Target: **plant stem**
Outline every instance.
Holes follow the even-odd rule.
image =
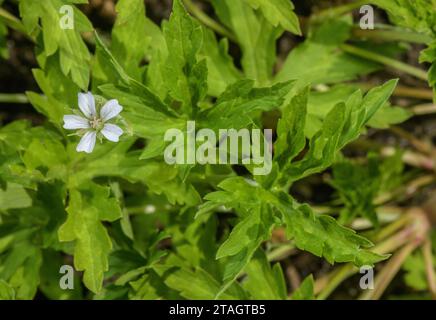
[[[411,166],[431,171],[434,171],[434,160],[429,156],[427,156],[421,153],[408,150],[403,152],[403,159],[402,157],[403,162]],[[386,148],[381,148],[380,153],[384,156],[390,156],[394,155],[397,151],[394,147],[384,147]],[[378,204],[385,202],[381,199]],[[382,198],[384,197],[379,197]]]
[[[410,215],[404,215],[399,218],[399,219],[382,229],[381,229],[374,240],[378,242],[379,242],[386,238],[390,236],[409,223],[411,218]]]
[[[282,259],[290,254],[294,251],[295,247],[295,245],[291,244],[285,244],[273,250],[267,254],[267,257],[269,261],[277,261]]]
[[[0,103],[7,103],[26,104],[30,102],[25,94],[0,94]]]
[[[391,252],[396,250],[401,247],[412,239],[414,235],[414,229],[412,226],[408,226],[390,237],[382,242],[376,245],[372,251],[375,253],[380,254],[387,254]]]
[[[420,243],[420,239],[425,236],[429,228],[427,219],[421,209],[412,208],[407,215],[407,218],[400,218],[401,222],[395,222],[381,231],[381,236],[378,238],[382,238],[389,234],[397,230],[400,226],[405,225],[406,227],[382,242],[377,244],[371,251],[380,254],[386,254],[397,250],[403,246],[407,246],[411,244],[417,247]],[[319,292],[318,299],[324,300],[346,279],[359,271],[360,270],[351,263],[347,263],[334,271],[332,273],[317,280],[315,284],[316,292]]]
[[[376,209],[377,214],[379,221],[382,225],[388,224],[398,220],[400,216],[402,216],[404,209],[402,208],[391,206],[381,206]],[[350,224],[351,228],[357,231],[360,230],[364,230],[372,228],[373,224],[369,220],[365,218],[357,218]]]
[[[7,26],[12,29],[16,30],[22,33],[25,37],[29,39],[30,41],[35,42],[35,39],[26,32],[26,28],[25,27],[20,20],[10,13],[2,8],[0,8],[0,22],[2,22]]]
[[[183,0],[184,3],[187,9],[204,25],[215,31],[220,34],[226,37],[230,40],[237,43],[238,42],[235,36],[228,29],[217,22],[202,11],[197,5],[192,2],[192,0]]]
[[[426,71],[412,66],[397,60],[360,48],[348,44],[344,44],[340,46],[342,50],[353,55],[376,62],[396,69],[404,72],[424,81],[428,81],[428,77]]]
[[[434,300],[435,298],[436,300],[436,278],[433,263],[432,246],[431,239],[427,236],[422,247],[422,249],[426,270],[426,272],[429,289]]]
[[[366,300],[375,299],[379,299],[401,267],[407,257],[428,238],[428,233],[430,229],[430,223],[426,214],[421,208],[412,208],[407,215],[410,217],[410,225],[396,235],[377,247],[379,247],[374,252],[380,251],[381,253],[387,249],[396,246],[398,247],[404,245],[404,247],[391,258],[388,261],[376,278],[375,283],[375,289],[362,293],[359,299]]]
[[[2,8],[0,8],[0,21],[4,22],[7,26],[15,30],[17,30],[21,32],[26,33],[25,28],[21,21],[13,15],[7,11]]]
[[[436,105],[434,104],[422,104],[414,106],[411,109],[414,114],[417,115],[424,115],[435,114],[436,112]]]
[[[340,268],[335,271],[327,280],[326,285],[322,290],[317,297],[318,300],[325,300],[341,283],[356,272],[357,268],[352,264],[346,264]]]
[[[433,148],[431,144],[424,141],[422,141],[409,132],[398,126],[391,126],[389,130],[398,136],[406,140],[417,150],[422,153],[427,155],[431,155],[433,151]]]
[[[398,85],[394,92],[395,97],[396,96],[403,97],[407,97],[419,99],[433,100],[434,96],[434,94],[432,90],[428,89],[416,88],[412,88],[404,86]]]
[[[397,85],[393,93],[394,97],[395,96],[411,98],[433,101],[434,96],[433,90],[429,89],[421,88],[410,87],[402,85]],[[362,82],[355,84],[363,90],[368,91],[375,86],[380,85],[380,83]]]
[[[347,263],[336,270],[331,274],[325,277],[321,278],[316,281],[316,286],[318,291],[320,292],[317,299],[322,300],[326,299],[341,283],[351,276],[360,270],[351,263]],[[410,229],[405,229],[392,236],[392,237],[376,246],[372,251],[376,253],[383,254],[393,251],[400,247],[409,240],[411,233]]]
[[[320,11],[313,16],[314,20],[315,19],[330,17],[336,17],[342,15],[362,6],[363,5],[367,4],[369,2],[366,0],[360,0],[352,3],[347,4],[330,8]]]
[[[432,41],[432,40],[429,36],[411,31],[406,29],[387,27],[382,26],[374,30],[364,30],[357,26],[352,29],[353,36],[363,39],[367,39],[393,42],[400,41],[410,42],[413,43],[426,44]]]
[[[301,283],[301,278],[298,272],[298,271],[293,264],[289,264],[286,269],[286,273],[289,280],[290,280],[290,284],[292,289],[290,295],[289,293],[289,298],[291,298],[293,293],[300,287]]]
[[[376,300],[380,298],[394,277],[398,272],[407,257],[418,247],[418,243],[414,242],[409,244],[405,246],[398,252],[384,265],[382,269],[376,277],[374,284],[374,290],[367,290],[360,295],[359,300]]]
[[[426,186],[434,182],[436,178],[434,174],[430,174],[426,175],[420,176],[409,182],[405,185],[400,186],[399,188],[394,190],[390,192],[384,193],[377,197],[375,201],[375,205],[382,205],[390,201],[399,196],[403,196],[402,200],[409,198],[414,195],[417,191]],[[421,159],[408,159],[404,162],[408,164],[423,168],[426,168],[433,171],[433,166],[429,166],[430,164],[423,165],[428,161],[432,162],[434,160],[425,157]],[[417,165],[416,161],[422,161],[420,166]],[[422,154],[413,154],[414,157],[418,157]],[[385,154],[385,150],[382,150],[383,154]]]

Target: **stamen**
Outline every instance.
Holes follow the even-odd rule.
[[[90,121],[90,125],[93,129],[97,129],[96,130],[100,128],[103,122],[100,118],[95,117],[91,120]]]

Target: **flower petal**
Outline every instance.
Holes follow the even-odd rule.
[[[111,119],[117,116],[123,109],[122,107],[116,99],[112,99],[107,102],[102,108],[100,112],[100,116],[103,121],[106,121]]]
[[[93,150],[95,145],[96,139],[96,132],[94,131],[88,131],[81,139],[76,149],[77,152],[82,152],[91,153]]]
[[[85,129],[89,128],[89,122],[87,119],[80,116],[74,115],[66,115],[63,117],[64,123],[63,128],[66,129],[70,130],[81,129]]]
[[[120,137],[123,133],[123,130],[119,127],[117,125],[111,124],[105,124],[101,132],[106,139],[113,142],[118,142],[119,140],[119,135]]]
[[[78,96],[78,101],[79,107],[82,112],[86,117],[91,118],[96,117],[95,101],[94,97],[91,92],[87,92],[89,93],[79,93]]]

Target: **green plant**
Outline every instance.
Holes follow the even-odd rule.
[[[372,266],[387,259],[388,275],[394,275],[408,254],[398,260],[399,267],[389,267],[391,253],[405,248],[411,252],[423,243],[414,241],[429,234],[429,226],[424,215],[410,212],[392,222],[384,220],[384,204],[392,200],[403,182],[412,183],[417,176],[403,173],[403,153],[390,157],[371,155],[363,159],[365,165],[345,159],[343,149],[369,130],[389,128],[410,118],[413,112],[389,103],[399,80],[389,80],[380,85],[363,85],[355,81],[388,67],[428,81],[435,88],[433,64],[427,79],[426,71],[394,59],[408,48],[401,43],[373,42],[356,36],[356,30],[349,12],[354,6],[340,7],[315,14],[301,27],[292,2],[285,0],[207,0],[218,21],[201,9],[198,2],[175,0],[170,18],[159,26],[146,16],[143,0],[118,0],[116,8],[118,15],[110,34],[95,30],[88,18],[76,5],[85,4],[87,0],[19,0],[20,20],[4,9],[0,9],[0,56],[6,57],[4,42],[8,27],[24,34],[35,46],[35,54],[39,67],[32,71],[42,93],[26,92],[27,99],[44,118],[44,123],[36,126],[25,120],[12,121],[0,128],[0,298],[33,299],[38,292],[49,299],[177,299],[300,299],[325,298],[343,281],[364,265]],[[276,134],[270,175],[253,176],[254,165],[167,164],[164,160],[165,134],[170,128],[185,131],[187,120],[195,120],[199,128],[210,128],[217,132],[220,128],[249,129],[268,127],[266,118]],[[94,94],[98,113],[106,102],[115,98],[122,108],[117,121],[121,137],[99,142],[86,154],[75,151],[79,139],[63,128],[64,116],[78,111],[78,93],[88,91]],[[388,30],[398,37],[405,26],[418,40],[428,36],[428,48],[421,55],[421,61],[434,63],[434,3],[386,0],[372,2],[389,13],[393,24]],[[316,280],[310,275],[296,292],[290,292],[280,263],[270,264],[295,250],[306,251],[340,267]],[[295,186],[332,168],[334,173],[330,183],[338,193],[338,200],[325,212],[316,206],[297,199],[292,191]],[[415,263],[421,267],[405,276],[408,283],[419,276],[418,289],[426,287],[424,257],[412,255],[404,266],[408,271]],[[59,267],[70,263],[84,275],[76,274],[74,290],[62,290],[59,286]],[[286,30],[304,40],[285,57],[276,55],[277,43]],[[71,5],[74,13],[74,29],[58,28],[63,15],[58,12],[63,5]],[[353,230],[362,217],[370,219],[369,231],[362,235]],[[240,66],[229,52],[229,42],[240,49]],[[93,128],[99,133],[105,124],[89,114]],[[280,241],[274,240],[274,234],[285,233]],[[334,215],[341,212],[339,221]]]

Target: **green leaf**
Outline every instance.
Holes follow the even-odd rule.
[[[116,96],[120,104],[124,107],[123,116],[127,121],[135,135],[145,138],[153,138],[158,137],[161,142],[166,131],[166,130],[172,128],[177,128],[181,129],[186,126],[186,121],[167,115],[172,113],[167,105],[162,102],[157,96],[150,92],[142,91],[142,96],[139,96],[129,91],[123,87],[119,87],[110,84],[99,87],[100,91],[108,98]]]
[[[309,206],[305,204],[290,204],[290,200],[284,200],[285,202],[281,207],[283,222],[286,226],[286,230],[288,238],[294,238],[296,246],[302,250],[308,251],[317,256],[325,258],[329,263],[340,262],[351,262],[358,266],[367,265],[371,265],[387,258],[389,256],[382,256],[365,250],[373,245],[370,241],[356,234],[354,230],[346,228],[338,224],[334,218],[330,216],[324,215],[317,216]]]
[[[295,181],[314,173],[320,172],[330,166],[334,161],[343,147],[350,142],[356,139],[360,134],[363,128],[379,109],[387,102],[397,83],[397,80],[392,80],[381,86],[370,90],[363,99],[359,90],[352,94],[346,103],[342,102],[337,104],[327,115],[324,120],[322,127],[310,140],[309,150],[301,160],[288,164],[284,170],[281,181]]]
[[[427,278],[426,273],[426,269],[423,257],[421,253],[417,252],[417,253],[409,255],[401,268],[405,271],[404,278],[405,281],[408,286],[416,290],[427,290],[428,286]]]
[[[187,299],[206,299],[213,300],[220,290],[220,283],[209,274],[203,270],[199,268],[193,271],[184,268],[176,267],[159,267],[161,266],[153,268],[164,277],[164,281],[167,286],[177,291],[182,296]],[[239,290],[232,289],[225,293],[220,297],[223,299],[239,299],[243,298]]]
[[[32,200],[26,191],[21,185],[14,183],[7,183],[5,190],[0,189],[0,211],[3,211],[11,209],[24,208],[30,207],[32,204]]]
[[[272,268],[265,254],[260,249],[254,254],[253,258],[244,270],[247,275],[247,279],[244,280],[242,285],[249,293],[252,299],[267,300],[284,300],[287,296],[287,290],[283,272],[279,263],[275,264]]]
[[[333,166],[333,179],[330,184],[338,191],[340,196],[346,207],[341,212],[340,222],[345,225],[358,215],[369,219],[374,226],[379,226],[374,201],[380,190],[381,184],[381,173],[378,165],[380,160],[373,154],[368,156],[368,163],[364,166],[354,164],[350,161],[345,160],[338,163]]]
[[[175,166],[170,166],[163,162],[144,160],[139,159],[141,153],[137,152],[125,153],[132,145],[135,139],[130,139],[119,143],[114,146],[109,145],[97,150],[78,166],[79,170],[69,177],[68,185],[73,188],[80,188],[81,185],[86,184],[94,178],[101,177],[118,177],[133,183],[139,182],[145,184],[153,194],[165,194],[170,204],[186,204],[195,205],[199,203],[200,198],[194,187],[189,183],[184,183],[179,176],[179,169]]]
[[[37,291],[40,279],[39,274],[41,263],[41,254],[40,249],[35,246],[25,239],[24,241],[16,241],[11,249],[7,254],[6,257],[2,257],[0,269],[0,279],[2,279],[8,283],[10,287],[12,287],[15,292],[15,299],[22,300],[26,300],[33,299]]]
[[[11,286],[5,281],[1,279],[0,280],[0,300],[14,300],[15,298],[15,291],[12,286]]]
[[[163,33],[160,27],[154,23],[150,19],[146,19],[147,31],[148,35],[147,37],[149,43],[147,56],[150,62],[147,69],[146,79],[146,83],[153,91],[156,94],[162,99],[166,98],[168,93],[167,91],[165,75],[162,71],[163,69],[169,54],[165,38]]]
[[[0,57],[4,59],[7,59],[9,55],[8,49],[7,46],[7,38],[8,31],[6,25],[4,25],[0,20]]]
[[[352,85],[345,85],[341,84],[332,87],[330,90],[323,92],[311,92],[308,104],[307,124],[305,130],[307,137],[311,138],[322,126],[322,121],[335,105],[343,101],[346,101],[358,88]],[[392,125],[402,123],[411,117],[412,113],[405,108],[392,106],[388,103],[386,103],[380,108],[368,122],[366,126],[379,129],[385,129]]]
[[[294,12],[294,6],[292,2],[287,0],[244,0],[247,2],[255,9],[260,9],[265,17],[272,25],[276,27],[280,25],[286,30],[295,34],[300,35],[302,34],[300,28],[298,16]]]
[[[27,96],[29,100],[35,109],[39,112],[44,115],[55,124],[59,126],[62,116],[66,114],[66,105],[57,101],[51,97],[45,97],[40,95],[33,92],[27,92]]]
[[[315,298],[314,293],[314,280],[312,275],[310,275],[304,279],[300,286],[292,295],[292,300],[312,300]]]
[[[202,46],[203,36],[202,29],[199,23],[189,16],[180,0],[175,0],[173,4],[173,10],[168,23],[163,25],[163,31],[169,53],[170,53],[162,70],[165,75],[165,84],[170,95],[174,99],[182,103],[182,110],[186,113],[196,115],[197,105],[204,97],[207,91],[207,69],[205,60],[197,61],[196,57]]]
[[[371,0],[371,2],[387,11],[392,22],[400,26],[413,29],[421,33],[424,33],[430,35],[436,35],[436,14],[434,9],[436,5],[436,0]]]
[[[393,23],[399,26],[412,29],[419,33],[429,36],[428,42],[429,47],[421,52],[420,62],[428,62],[432,64],[428,73],[429,83],[435,93],[435,97],[434,100],[436,100],[436,55],[435,51],[436,27],[436,14],[435,10],[436,2],[435,0],[372,0],[371,2],[387,11],[390,19]]]
[[[167,286],[164,281],[154,270],[150,270],[150,271],[142,276],[137,280],[129,282],[132,289],[129,295],[129,299],[136,300],[153,300],[160,299],[164,297],[170,299],[181,299],[181,297],[178,293]]]
[[[57,129],[61,130],[63,115],[73,113],[74,108],[77,110],[78,104],[77,95],[80,89],[73,81],[64,74],[59,63],[59,58],[57,52],[56,54],[46,58],[44,62],[40,62],[41,69],[32,69],[33,75],[40,88],[44,94],[33,92],[26,92],[28,98],[36,110],[47,117],[50,122],[55,125]]]
[[[263,86],[270,85],[271,80],[276,57],[276,41],[282,33],[282,29],[274,27],[269,21],[259,14],[245,1],[221,0],[213,0],[211,1],[220,20],[230,29],[235,33],[238,43],[242,50],[242,66],[245,74],[248,79],[254,80],[257,86]]]
[[[223,93],[228,86],[234,83],[242,78],[242,74],[240,72],[234,65],[232,58],[228,53],[228,42],[227,38],[221,39],[218,43],[215,34],[211,30],[204,28],[203,31],[203,45],[199,53],[199,58],[205,58],[207,62],[208,76],[208,93],[211,95],[216,97]]]
[[[225,281],[235,279],[244,268],[249,261],[256,250],[262,242],[269,239],[273,224],[272,215],[270,209],[265,206],[255,209],[234,227],[228,238],[218,249],[216,257],[218,259],[229,256],[230,257],[226,262],[223,280]]]
[[[222,294],[237,277],[250,260],[254,253],[262,242],[269,239],[271,231],[277,220],[274,213],[278,211],[281,215],[281,219],[286,228],[288,238],[293,238],[298,248],[308,251],[318,256],[326,258],[330,263],[337,262],[352,262],[356,265],[371,265],[386,258],[386,257],[364,250],[373,244],[364,238],[357,235],[353,230],[342,227],[330,216],[316,216],[308,205],[301,205],[292,200],[290,196],[283,193],[276,193],[263,189],[254,183],[250,184],[241,177],[225,179],[219,186],[223,190],[210,193],[204,198],[209,201],[203,205],[197,215],[213,209],[222,204],[227,208],[235,208],[241,217],[227,239],[218,250],[217,259],[228,257],[225,261],[224,279],[225,283],[218,295]]]
[[[14,289],[16,293],[16,299],[23,300],[29,300],[34,298],[36,294],[40,279],[39,280],[39,275],[42,259],[40,251],[36,250],[26,261],[21,267],[19,267],[10,280],[10,284]]]
[[[218,98],[214,107],[207,110],[202,114],[204,118],[204,125],[212,129],[229,128],[239,129],[247,126],[252,123],[255,112],[262,111],[270,111],[278,108],[283,104],[285,96],[288,94],[293,85],[293,81],[277,84],[271,87],[261,88],[253,88],[254,82],[250,80],[241,80],[229,86]]]
[[[184,261],[194,268],[200,267],[217,279],[221,279],[222,275],[222,265],[218,264],[215,256],[218,245],[216,242],[217,232],[217,218],[212,215],[204,215],[192,221],[195,210],[190,211],[188,216],[180,217],[181,226],[180,224],[177,231],[173,236],[173,240],[178,242],[177,255],[183,261]],[[189,218],[188,223],[184,225],[185,218]]]
[[[344,83],[382,69],[383,65],[345,53],[341,48],[356,35],[352,14],[330,16],[325,19],[305,19],[305,38],[282,36],[285,31],[302,34],[292,0],[211,0],[200,6],[190,7],[193,17],[184,9],[183,0],[174,0],[169,20],[162,20],[152,11],[148,19],[143,0],[116,0],[115,25],[92,37],[89,32],[94,28],[84,13],[94,15],[86,8],[87,0],[22,0],[8,3],[7,10],[19,9],[22,22],[6,12],[0,12],[0,57],[5,56],[9,28],[24,34],[35,49],[36,69],[31,71],[39,89],[25,93],[38,116],[27,121],[5,118],[0,131],[0,299],[244,299],[289,299],[289,293],[282,269],[283,263],[271,264],[266,253],[287,241],[291,247],[314,255],[330,263],[351,263],[356,266],[373,265],[387,257],[373,252],[371,242],[344,225],[358,216],[366,217],[377,227],[376,199],[405,183],[402,153],[383,159],[370,154],[362,161],[347,160],[341,151],[369,128],[387,128],[412,116],[407,110],[391,105],[388,100],[397,83],[393,80],[362,95],[358,84]],[[270,174],[257,177],[252,165],[169,165],[162,159],[166,143],[163,138],[168,129],[186,130],[186,120],[195,120],[198,129],[248,129],[273,128],[275,142]],[[107,99],[117,99],[124,109],[117,121],[125,132],[118,143],[98,143],[91,154],[75,152],[79,137],[70,138],[62,126],[63,116],[77,109],[77,93],[88,90]],[[436,87],[435,0],[371,0],[388,12],[390,20],[401,27],[389,27],[379,35],[400,32],[404,28],[415,29],[405,38],[429,45],[420,55],[420,63],[430,63],[429,84]],[[307,191],[307,183],[299,180],[320,174],[331,169],[334,207],[340,210],[340,217],[319,214],[308,204],[298,202],[293,195],[318,203]],[[405,284],[415,290],[427,290],[425,264],[421,254],[411,256],[404,264]],[[410,49],[402,42],[378,43],[360,39],[357,46],[394,58]],[[72,261],[75,267],[75,290],[62,290],[59,286],[59,267]],[[314,299],[314,277],[309,276],[293,294],[292,299]],[[74,30],[62,30],[59,26],[64,4],[74,10]],[[292,48],[287,56],[277,55],[276,48],[282,53],[290,44]],[[252,146],[253,151],[267,152],[266,146]]]
[[[161,113],[168,116],[172,116],[176,115],[174,110],[170,109],[168,105],[161,101],[162,100],[146,86],[130,77],[109,50],[100,38],[97,33],[95,33],[98,55],[103,63],[117,76],[122,86],[125,93],[121,93],[118,97],[121,99],[123,96],[131,94],[136,95],[136,97],[140,99],[140,105]],[[114,86],[108,85],[112,88]]]
[[[74,282],[74,288],[66,290],[62,289],[59,285],[60,277],[63,276],[59,272],[61,266],[66,264],[62,253],[51,249],[43,251],[43,262],[40,274],[41,280],[39,288],[42,293],[49,299],[56,300],[76,300],[83,299],[82,290],[82,286],[79,277],[75,276],[73,280]]]
[[[44,56],[49,57],[58,53],[59,63],[63,73],[71,78],[82,90],[86,90],[89,84],[90,66],[90,54],[84,42],[81,37],[80,32],[92,31],[92,25],[84,14],[74,6],[72,5],[74,17],[73,22],[74,26],[73,29],[62,29],[60,26],[60,21],[63,15],[60,13],[60,9],[65,3],[60,0],[49,0],[41,2],[36,2],[32,0],[24,0],[19,3],[20,9],[20,13],[23,19],[23,23],[28,33],[32,35],[39,33],[39,25],[38,20],[41,19],[41,27],[44,46]],[[82,1],[75,1],[81,4]]]
[[[390,157],[383,159],[370,152],[366,165],[358,164],[345,159],[333,165],[333,179],[330,183],[338,192],[341,199],[345,206],[341,212],[340,222],[344,224],[348,223],[357,216],[361,216],[366,218],[371,221],[374,226],[378,226],[378,219],[376,213],[376,206],[375,201],[378,196],[382,195],[382,192],[390,192],[394,188],[400,186],[403,181],[402,177],[404,166],[401,153],[398,153]]]
[[[290,162],[302,151],[306,144],[305,131],[306,119],[309,88],[307,88],[300,93],[296,95],[288,105],[283,108],[282,112],[282,116],[277,125],[277,138],[274,148],[275,152],[274,157],[281,167]]]
[[[326,258],[330,263],[337,262],[352,262],[358,266],[366,264],[371,265],[387,257],[370,252],[364,249],[372,246],[371,242],[356,234],[353,230],[340,226],[333,217],[323,215],[317,216],[308,205],[300,205],[285,193],[268,191],[255,184],[250,184],[241,177],[225,179],[219,186],[223,190],[210,193],[204,198],[209,201],[204,204],[203,208],[210,210],[214,208],[211,204],[223,205],[228,208],[235,208],[242,218],[232,231],[228,239],[222,244],[217,253],[217,259],[230,255],[230,260],[226,261],[226,272],[227,278],[236,277],[251,257],[261,242],[269,238],[272,226],[275,224],[274,209],[280,213],[282,222],[286,227],[287,235],[289,239],[293,238],[298,248],[308,251],[318,256]]]
[[[279,73],[275,76],[275,81],[279,82],[297,78],[303,87],[308,84],[336,83],[355,79],[360,75],[368,74],[376,70],[377,66],[374,64],[338,51],[334,47],[330,47],[322,44],[306,42],[291,51]],[[310,68],[306,67],[310,65]]]
[[[436,40],[434,40],[434,41],[430,43],[428,48],[422,51],[420,57],[420,62],[422,63],[427,62],[432,64],[428,72],[428,80],[430,85],[433,89],[434,95],[434,99],[432,100],[436,101]]]
[[[139,0],[122,0],[117,2],[116,9],[118,15],[112,33],[112,43],[111,48],[115,59],[122,62],[122,65],[128,74],[132,76],[135,80],[141,81],[142,77],[140,65],[146,53],[144,42],[147,34],[147,27],[145,15],[145,6],[143,1]]]
[[[236,278],[245,267],[250,260],[252,256],[262,242],[269,239],[274,223],[271,207],[262,201],[268,199],[269,195],[261,189],[249,185],[241,176],[224,180],[219,186],[224,191],[219,191],[208,194],[205,198],[208,202],[203,207],[209,210],[213,208],[212,204],[236,208],[241,212],[242,217],[233,229],[226,241],[219,247],[216,256],[217,259],[228,257],[225,261],[225,266],[223,279],[225,284],[219,294],[223,293]]]
[[[324,24],[315,29],[307,40],[292,50],[287,57],[282,67],[273,80],[276,82],[281,82],[289,80],[297,80],[300,86],[335,83],[341,82],[354,79],[361,75],[371,73],[380,67],[376,64],[353,56],[345,53],[338,49],[339,45],[348,39],[353,22],[349,19],[336,19],[324,22]]]
[[[108,270],[108,256],[112,248],[112,243],[107,231],[101,221],[114,221],[121,218],[121,212],[118,204],[115,198],[109,198],[109,189],[91,183],[87,188],[82,189],[82,191],[74,190],[70,190],[70,201],[67,209],[68,215],[67,221],[61,226],[58,232],[60,241],[75,241],[74,258],[74,262],[75,268],[79,271],[84,271],[84,276],[83,281],[88,288],[95,293],[101,292],[103,282],[104,272]]]
[[[48,179],[59,179],[64,180],[67,173],[66,163],[68,162],[68,157],[63,144],[55,139],[59,137],[54,136],[42,138],[35,138],[28,147],[23,157],[23,162],[29,170],[45,168],[46,169],[45,174]]]

